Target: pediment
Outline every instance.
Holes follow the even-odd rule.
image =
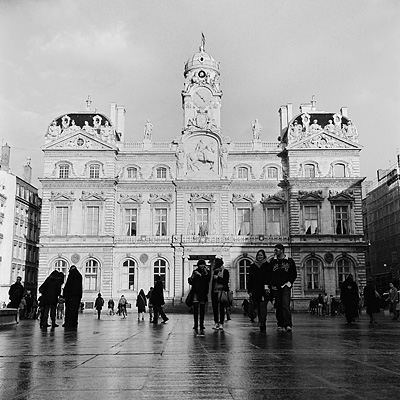
[[[355,197],[352,192],[345,191],[341,192],[333,191],[329,191],[329,198],[328,196],[329,201],[342,202],[353,202],[355,199]]]
[[[74,201],[75,199],[74,192],[70,191],[72,192],[51,192],[50,199],[50,201]]]
[[[216,200],[215,199],[213,194],[211,193],[191,193],[190,196],[189,202],[191,203],[198,202],[202,202],[215,203]]]
[[[260,202],[263,204],[274,205],[281,205],[285,203],[286,201],[284,195],[280,195],[276,194],[272,195],[268,195],[262,194],[262,198]]]
[[[255,194],[249,193],[251,194],[233,193],[231,202],[233,203],[244,202],[255,203],[256,201],[254,195]]]
[[[82,194],[80,200],[83,201],[105,201],[106,199],[104,195],[104,192],[90,192],[82,191]]]
[[[158,193],[151,193],[150,196],[148,203],[151,204],[157,204],[155,203],[161,204],[166,203],[170,204],[173,202],[173,198],[172,193],[156,194]]]
[[[356,143],[338,135],[324,131],[320,131],[307,136],[303,136],[299,141],[292,143],[286,147],[287,150],[300,149],[360,149],[363,147]]]
[[[116,146],[110,143],[104,141],[95,135],[80,130],[72,133],[68,135],[60,137],[42,147],[43,150],[63,149],[64,150],[117,150]]]
[[[120,197],[118,203],[123,204],[132,204],[136,205],[141,204],[143,203],[142,196],[141,194],[120,194]]]
[[[302,202],[322,202],[324,199],[323,194],[321,190],[316,190],[318,191],[312,191],[308,192],[304,191],[299,191],[298,196],[298,200]]]

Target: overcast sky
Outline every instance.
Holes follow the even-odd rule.
[[[375,179],[377,169],[394,164],[400,147],[400,0],[257,0],[253,1],[223,0],[67,0],[0,0],[0,139],[11,146],[11,168],[13,173],[20,175],[27,157],[31,157],[34,174],[33,184],[40,186],[38,179],[43,173],[42,147],[48,125],[57,116],[85,109],[88,93],[93,99],[92,107],[109,116],[111,102],[126,106],[126,141],[142,141],[144,123],[149,119],[154,124],[153,141],[169,141],[180,134],[182,123],[181,91],[183,87],[183,69],[185,61],[198,50],[202,31],[206,37],[206,50],[220,63],[222,98],[221,121],[223,132],[234,140],[251,140],[251,121],[258,118],[263,127],[260,139],[274,142],[279,135],[278,109],[282,104],[293,103],[294,112],[315,94],[318,109],[337,113],[341,107],[348,107],[348,114],[358,129],[360,144],[364,146],[361,155],[361,173],[369,179]]]

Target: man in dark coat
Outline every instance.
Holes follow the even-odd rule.
[[[19,308],[19,305],[23,297],[24,293],[24,288],[22,284],[21,285],[22,278],[18,276],[17,280],[14,284],[10,286],[9,293],[8,291],[10,302],[9,307],[12,308]]]
[[[64,274],[55,270],[50,274],[39,288],[39,292],[42,294],[41,299],[41,304],[43,307],[43,312],[41,313],[40,324],[40,328],[46,328],[50,326],[48,323],[48,316],[50,311],[50,316],[52,323],[52,328],[59,327],[56,323],[56,311],[58,300],[58,298],[61,293],[61,287],[64,281]]]
[[[78,314],[80,306],[82,295],[82,275],[77,269],[75,265],[71,265],[68,276],[63,292],[63,296],[65,299],[65,322],[62,327],[71,328],[77,328],[78,322]]]
[[[290,306],[291,298],[291,292],[293,284],[297,276],[296,266],[293,259],[285,256],[283,244],[277,244],[274,249],[275,257],[270,261],[267,276],[267,281],[272,291],[275,302],[278,330],[285,330],[288,332],[292,332],[292,319]]]
[[[353,278],[353,274],[349,274],[345,281],[342,283],[341,290],[340,301],[344,304],[345,308],[345,316],[348,324],[355,322],[355,318],[358,316],[359,294],[358,287]]]
[[[163,320],[164,325],[169,319],[166,315],[164,311],[162,306],[165,304],[163,292],[163,284],[159,275],[158,274],[155,278],[156,282],[149,301],[153,306],[154,310],[154,314],[153,323],[156,324],[158,323],[158,314],[159,316],[159,313]]]

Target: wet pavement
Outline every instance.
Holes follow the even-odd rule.
[[[400,321],[391,321],[390,316],[382,316],[377,326],[369,324],[365,313],[355,324],[347,325],[343,317],[325,317],[294,313],[294,333],[276,332],[274,315],[269,314],[266,333],[260,332],[256,324],[240,314],[232,314],[232,320],[227,322],[224,331],[213,331],[211,314],[206,315],[206,331],[204,337],[195,337],[191,314],[169,314],[169,323],[155,326],[147,321],[137,321],[137,314],[129,314],[127,319],[105,315],[99,320],[91,313],[80,315],[78,331],[67,331],[60,327],[41,331],[38,320],[22,320],[18,325],[0,329],[0,400],[21,399],[37,400],[58,399],[111,400],[118,399],[297,399],[387,399],[400,397]]]

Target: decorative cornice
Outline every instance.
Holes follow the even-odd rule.
[[[300,190],[298,193],[298,200],[302,202],[310,201],[315,202],[322,202],[324,199],[323,192],[322,190],[308,191],[304,191]]]
[[[164,202],[171,204],[173,201],[173,197],[172,193],[150,193],[148,202],[149,204],[153,204],[161,201]]]
[[[106,198],[103,191],[99,192],[90,192],[82,191],[81,197],[80,200],[83,201],[105,201],[106,199]]]
[[[249,194],[233,193],[231,203],[246,202],[255,203],[256,201],[253,193]]]
[[[215,203],[216,201],[214,197],[214,194],[210,193],[191,193],[190,196],[189,203],[200,202],[204,202]]]
[[[142,198],[142,194],[120,194],[118,203],[121,204],[134,203],[138,204],[142,204],[143,202]]]
[[[50,201],[73,201],[77,198],[75,198],[75,194],[73,191],[69,191],[59,192],[52,191],[50,194]]]

